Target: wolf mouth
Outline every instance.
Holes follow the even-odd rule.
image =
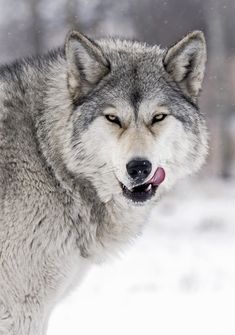
[[[152,198],[155,194],[158,187],[158,185],[155,186],[150,183],[146,183],[135,187],[131,189],[128,189],[125,185],[121,184],[123,195],[130,200],[137,203],[142,203]]]
[[[165,171],[162,167],[158,167],[155,172],[151,179],[145,183],[141,185],[136,186],[130,189],[128,189],[125,185],[120,182],[121,188],[122,186],[123,195],[127,198],[131,200],[136,203],[142,203],[150,199],[154,196],[159,185],[164,181],[165,177]]]

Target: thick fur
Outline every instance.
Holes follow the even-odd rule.
[[[203,76],[206,58],[205,41],[201,32],[193,32],[168,50],[132,41],[105,39],[94,42],[77,32],[68,34],[65,47],[41,57],[27,59],[0,68],[0,286],[0,335],[45,335],[47,321],[53,307],[80,279],[93,262],[100,262],[120,251],[140,234],[152,207],[156,205],[159,197],[179,179],[198,170],[204,162],[207,151],[207,134],[203,117],[197,106],[197,99]],[[126,164],[135,157],[144,157],[153,164],[152,176],[158,165],[166,170],[166,178],[157,191],[156,196],[141,206],[129,201],[123,196],[120,182],[130,188],[133,184],[126,173]],[[110,114],[120,117],[122,128],[108,121],[103,114]],[[167,113],[168,117],[152,126],[151,121],[156,113]]]

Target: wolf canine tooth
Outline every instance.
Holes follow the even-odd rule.
[[[146,191],[150,191],[152,187],[152,184],[149,184],[146,190]]]

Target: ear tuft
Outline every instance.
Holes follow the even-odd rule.
[[[70,92],[74,98],[86,95],[110,70],[110,65],[108,61],[105,57],[100,47],[93,41],[88,38],[84,35],[76,31],[71,31],[67,36],[66,40],[65,49],[66,57],[68,68],[68,84]]]
[[[177,43],[168,49],[163,60],[163,63],[166,70],[173,78],[174,80],[180,87],[184,93],[192,98],[196,102],[199,93],[201,88],[204,75],[206,59],[206,44],[205,40],[204,35],[201,31],[195,31],[190,33]]]

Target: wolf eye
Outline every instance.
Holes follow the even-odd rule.
[[[120,119],[116,116],[109,114],[107,115],[105,115],[105,116],[108,121],[116,124],[120,127],[122,127],[122,125]]]
[[[158,122],[162,121],[166,118],[168,114],[165,114],[161,113],[163,114],[158,114],[154,116],[152,120],[151,125],[153,125]]]

